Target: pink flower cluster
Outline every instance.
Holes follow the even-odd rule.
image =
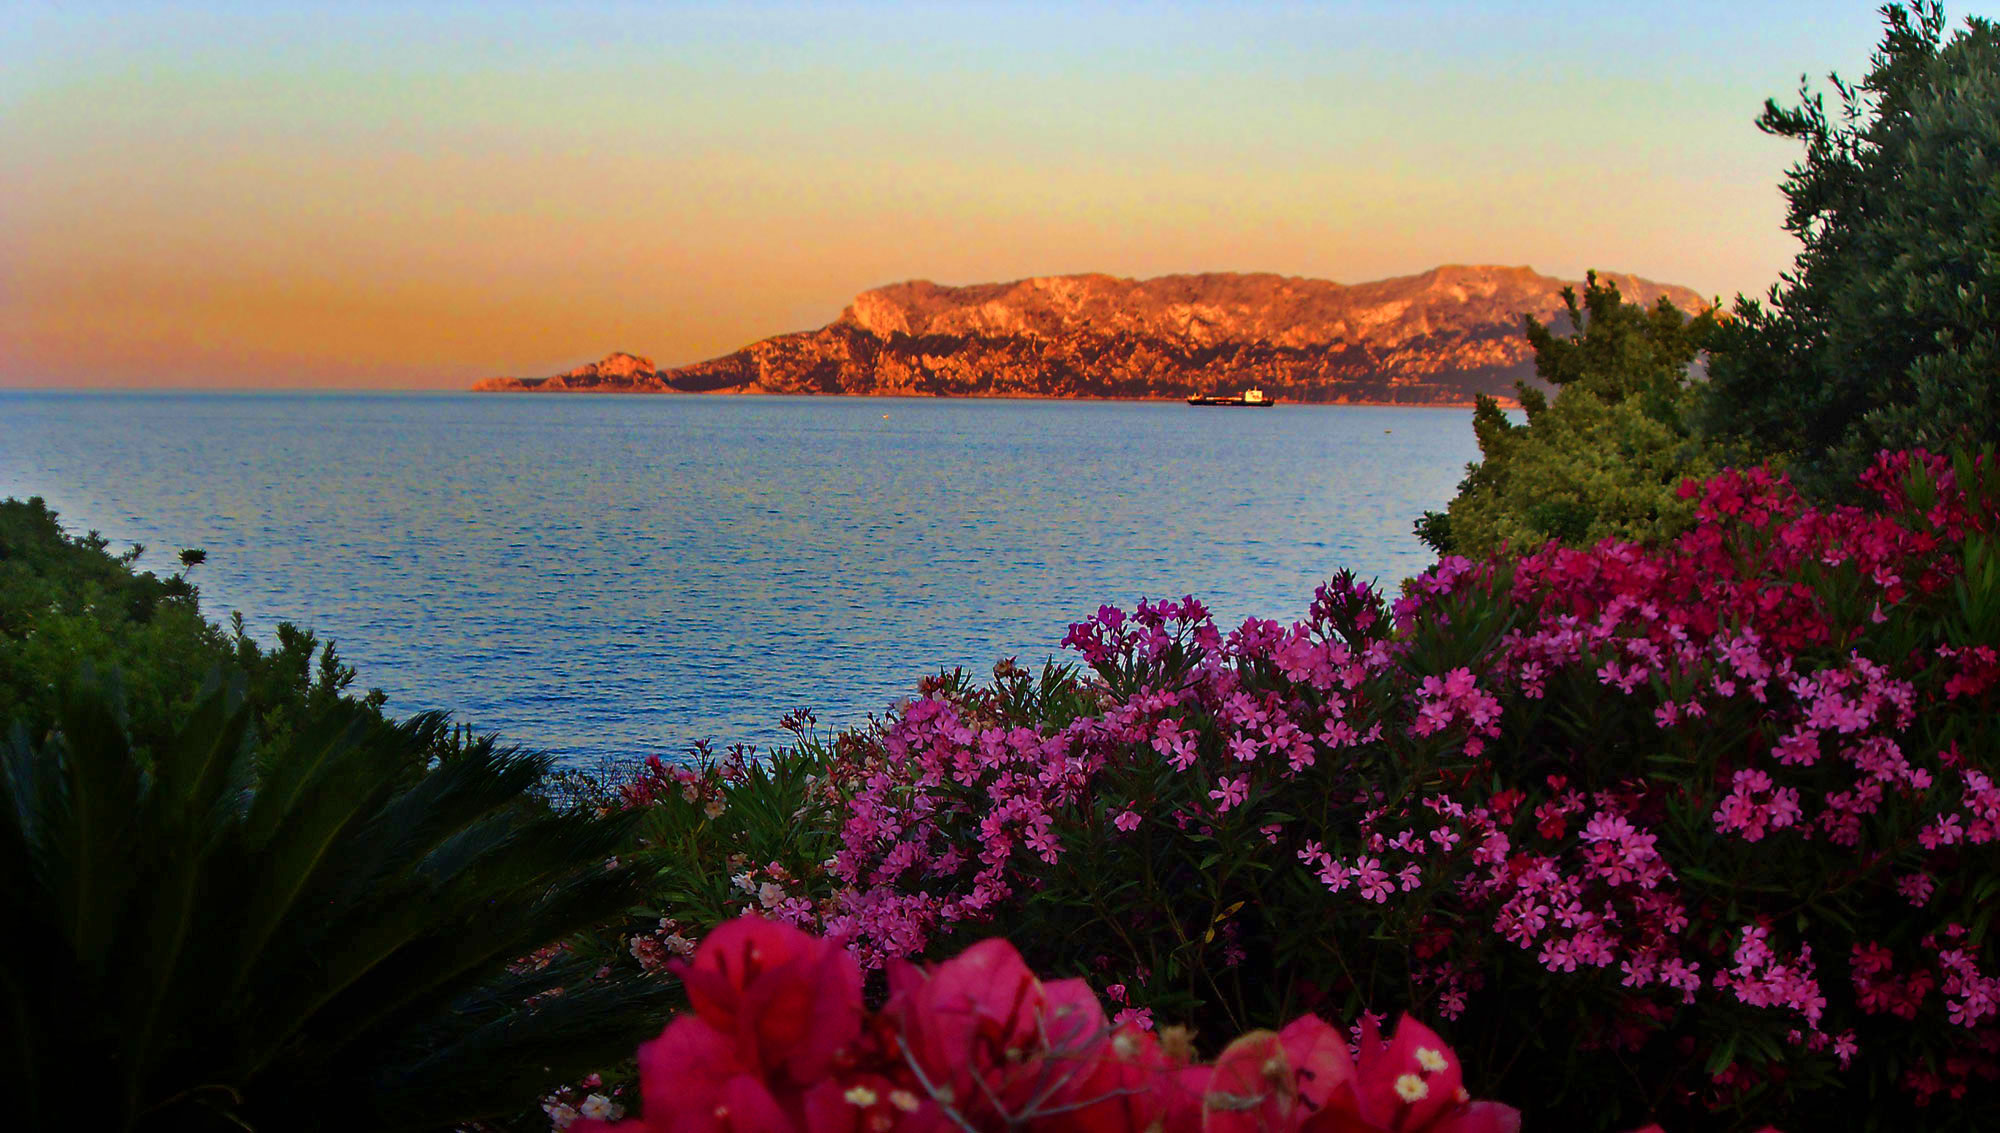
[[[1504,964],[1554,997],[1588,992],[1606,1046],[1635,1051],[1656,1039],[1696,1066],[1717,1049],[1722,1066],[1679,1096],[1733,1101],[1751,1092],[1750,1050],[1788,1049],[1778,1081],[1816,1060],[1844,1068],[1872,1043],[1903,1043],[1904,1084],[1919,1100],[2000,1076],[2000,967],[1984,934],[1966,931],[1991,887],[2000,832],[1993,721],[2000,706],[2000,661],[1970,612],[2000,599],[1967,590],[1968,545],[2000,528],[2000,492],[1960,488],[1962,466],[1922,452],[1885,455],[1864,481],[1881,506],[1812,508],[1767,469],[1733,470],[1682,490],[1698,502],[1699,523],[1669,546],[1544,547],[1513,561],[1443,560],[1392,604],[1345,573],[1320,588],[1307,619],[1289,626],[1254,619],[1224,634],[1194,598],[1099,610],[1064,639],[1096,675],[1048,697],[932,685],[849,762],[823,926],[877,968],[980,924],[1059,907],[1064,934],[1091,930],[1092,948],[1128,950],[1114,973],[1137,1009],[1164,995],[1148,941],[1171,940],[1190,964],[1235,965],[1254,950],[1313,994],[1370,997],[1353,972],[1390,971],[1375,988],[1415,989],[1424,1010],[1456,1019]],[[1293,943],[1299,923],[1387,943],[1357,965]],[[1290,895],[1284,908],[1184,899],[1227,878]],[[1711,1018],[1769,1030],[1771,1043],[1723,1043]]]
[[[877,1012],[863,1008],[859,964],[837,944],[773,922],[747,916],[718,927],[679,971],[693,1007],[639,1050],[643,1115],[623,1122],[570,1119],[569,1130],[668,1133],[867,1133],[1016,1130],[1056,1133],[1368,1133],[1518,1133],[1520,1115],[1508,1106],[1470,1099],[1455,1052],[1428,1028],[1406,1017],[1387,1040],[1367,1018],[1352,1049],[1346,1035],[1311,1014],[1276,1032],[1251,1032],[1228,1046],[1212,1066],[1195,1063],[1185,1033],[1165,1036],[1108,1021],[1095,994],[1079,979],[1043,983],[1004,940],[989,938],[926,972],[905,963],[891,967],[889,1001]]]
[[[647,806],[670,796],[677,796],[687,802],[702,805],[712,817],[719,815],[726,806],[727,787],[744,781],[757,750],[752,745],[732,744],[718,760],[707,741],[698,741],[690,748],[687,762],[666,763],[657,755],[648,757],[640,766],[637,773],[617,786],[618,805],[627,809]]]
[[[1357,650],[1313,626],[1251,621],[1224,639],[1197,600],[1180,602],[1140,603],[1132,617],[1106,607],[1093,620],[1073,626],[1065,643],[1104,664],[1117,655],[1171,671],[1193,662],[1192,680],[1143,686],[1054,731],[996,717],[989,705],[960,703],[939,695],[916,701],[896,720],[850,801],[833,874],[846,885],[827,930],[849,936],[872,964],[921,951],[941,926],[987,918],[1020,892],[1023,859],[1056,866],[1065,851],[1058,825],[1090,806],[1092,827],[1109,836],[1130,835],[1150,819],[1184,830],[1204,827],[1312,769],[1320,755],[1379,741],[1382,725],[1370,719],[1364,686],[1392,663],[1385,649]],[[1197,778],[1200,793],[1184,808],[1149,815],[1134,804],[1105,812],[1098,788],[1107,769],[1157,760]],[[1450,718],[1435,727],[1484,728],[1487,709],[1478,691],[1457,677],[1433,699]],[[1247,662],[1299,684],[1292,696],[1268,691],[1237,669]],[[1321,603],[1330,619],[1338,600],[1322,587]]]

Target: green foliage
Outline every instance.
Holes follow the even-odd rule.
[[[0,950],[0,1058],[18,1122],[51,1127],[82,1105],[104,1129],[427,1129],[530,1109],[546,1084],[625,1059],[667,1006],[663,984],[594,978],[602,963],[571,935],[624,913],[634,898],[637,871],[602,868],[631,838],[631,819],[591,817],[547,804],[546,757],[507,750],[433,715],[394,725],[381,716],[382,694],[349,695],[356,673],[311,634],[283,624],[270,647],[204,620],[188,575],[206,556],[186,549],[169,578],[135,570],[142,548],[114,556],[101,536],[70,537],[41,500],[0,502],[0,721],[14,725],[0,800],[0,900],[12,919]]]
[[[1692,435],[1690,412],[1699,394],[1687,373],[1717,328],[1713,311],[1687,317],[1664,298],[1651,310],[1623,302],[1614,283],[1599,283],[1593,272],[1581,301],[1571,288],[1563,291],[1571,333],[1563,336],[1528,315],[1525,331],[1536,352],[1536,374],[1558,390],[1553,402],[1527,382],[1516,385],[1527,421],[1516,425],[1492,398],[1480,397],[1473,424],[1483,459],[1472,466],[1445,513],[1427,513],[1415,526],[1419,537],[1440,552],[1484,557],[1506,547],[1525,552],[1551,541],[1584,546],[1608,537],[1652,542],[1670,537],[1690,523],[1692,506],[1675,495],[1681,481],[1713,472],[1714,462]]]
[[[710,761],[695,764],[695,775],[680,789],[663,791],[643,813],[634,861],[652,881],[644,917],[683,924],[693,936],[727,919],[746,902],[757,907],[755,877],[759,883],[811,874],[838,848],[838,833],[825,749],[814,745],[773,749],[754,762],[736,762],[725,771]]]
[[[300,723],[282,745],[258,750],[252,708],[235,691],[209,690],[143,766],[129,743],[115,694],[88,678],[75,683],[48,741],[37,745],[17,728],[0,780],[0,870],[12,922],[0,942],[0,1052],[12,1114],[28,1128],[52,1127],[82,1106],[103,1130],[260,1129],[428,1129],[530,1106],[546,1081],[620,1059],[656,1020],[663,1001],[655,986],[590,978],[596,963],[558,957],[540,968],[515,962],[627,907],[635,876],[605,866],[629,834],[630,822],[550,810],[533,795],[548,759],[478,741],[433,767],[430,753],[450,741],[439,715],[386,724],[361,707],[343,704]]]
[[[1795,107],[1768,101],[1758,126],[1805,148],[1781,187],[1790,204],[1786,225],[1804,244],[1795,266],[1771,292],[1767,305],[1743,298],[1716,351],[1704,428],[1750,455],[1789,454],[1800,485],[1823,496],[1852,483],[1852,476],[1877,450],[1990,443],[2000,438],[2000,143],[2000,27],[1976,18],[1947,40],[1941,3],[1884,7],[1886,32],[1867,77],[1857,86],[1832,78],[1842,106],[1829,114],[1823,96],[1803,87]]]
[[[185,574],[206,560],[199,549],[180,552],[181,573],[164,578],[136,569],[143,547],[115,556],[96,532],[75,538],[65,533],[42,499],[0,501],[0,728],[17,723],[39,738],[52,728],[59,707],[87,666],[121,671],[128,732],[141,760],[179,727],[211,672],[230,669],[243,674],[246,694],[265,742],[281,742],[300,721],[348,699],[377,716],[384,697],[377,691],[355,699],[347,695],[356,673],[310,633],[287,624],[278,627],[276,645],[266,650],[246,634],[239,618],[227,633],[201,616],[197,591]]]

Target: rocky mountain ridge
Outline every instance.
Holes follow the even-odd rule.
[[[1133,280],[1091,273],[957,287],[916,280],[862,292],[825,328],[770,337],[719,358],[662,371],[645,357],[621,353],[551,378],[489,378],[473,388],[487,391],[710,392],[860,395],[1176,398],[1194,393],[1258,387],[1286,401],[1463,405],[1480,393],[1508,395],[1517,379],[1532,376],[1532,353],[1521,330],[1523,313],[1560,324],[1564,281],[1521,267],[1447,266],[1417,275],[1355,285],[1269,274],[1212,273]],[[1599,273],[1630,300],[1650,305],[1663,297],[1690,312],[1707,304],[1696,291],[1616,273]]]

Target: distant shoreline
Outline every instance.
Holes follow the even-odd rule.
[[[196,386],[146,387],[112,386],[82,387],[36,386],[0,386],[0,397],[53,395],[91,397],[191,395],[208,396],[483,396],[491,394],[540,394],[551,397],[562,394],[601,396],[720,398],[763,398],[792,400],[973,401],[1096,402],[1174,405],[1185,400],[1181,397],[1057,396],[1019,393],[935,395],[888,393],[847,394],[713,391],[700,392],[590,389],[543,391],[529,389],[469,390],[462,386],[382,387],[247,387]],[[1368,400],[1332,401],[1278,400],[1276,408],[1327,408],[1472,409],[1474,401],[1401,402]],[[1497,398],[1502,409],[1519,409],[1517,399]]]
[[[1193,395],[1263,390],[1280,402],[1468,408],[1481,395],[1508,398],[1518,382],[1536,380],[1525,319],[1561,330],[1569,313],[1562,296],[1583,284],[1541,274],[1526,266],[1447,265],[1416,275],[1351,285],[1321,279],[1223,272],[1130,279],[1090,273],[949,286],[918,279],[862,291],[824,327],[774,334],[707,361],[661,367],[651,357],[622,349],[555,375],[485,377],[472,385],[479,392],[717,392],[847,397],[875,393],[1065,400],[1177,400]],[[1597,273],[1596,279],[1641,305],[1663,300],[1694,311],[1707,303],[1696,291],[1618,273]]]
[[[834,394],[808,391],[790,392],[762,390],[746,391],[722,390],[705,391],[586,388],[545,389],[512,387],[463,390],[474,395],[587,396],[680,397],[706,398],[723,397],[754,397],[817,400],[891,400],[937,402],[954,401],[1020,401],[1184,404],[1187,395],[1164,397],[1138,397],[1095,395],[1062,395],[1019,393],[989,394],[978,393],[933,395],[901,393],[872,393]],[[1368,400],[1311,401],[1281,398],[1274,401],[1272,407],[1342,407],[1475,409],[1476,400],[1427,401],[1419,402]],[[1502,409],[1519,409],[1518,399],[1496,398]]]

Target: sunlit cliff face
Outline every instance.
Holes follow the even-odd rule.
[[[1773,186],[1790,155],[1748,124],[1764,97],[1867,48],[1874,17],[1804,23],[1778,11],[1716,22],[1603,13],[1580,28],[1560,7],[1524,16],[1515,5],[1454,5],[1448,20],[1421,9],[938,9],[915,19],[903,9],[435,7],[403,12],[220,4],[101,10],[9,5],[0,23],[0,385],[459,385],[495,373],[551,373],[623,347],[678,365],[720,355],[768,335],[826,324],[858,291],[913,277],[958,283],[1100,272],[1135,278],[1194,271],[1267,271],[1351,282],[1410,274],[1440,263],[1527,263],[1568,278],[1607,264],[1715,293],[1762,289],[1792,255]]]
[[[1478,395],[1511,397],[1517,381],[1534,377],[1532,353],[1521,326],[1524,313],[1565,329],[1562,288],[1582,284],[1541,275],[1528,267],[1456,266],[1353,286],[1274,274],[1209,273],[1134,280],[1099,274],[1047,277],[960,287],[913,281],[863,292],[831,323],[819,329],[772,336],[710,361],[660,370],[650,359],[619,353],[551,377],[484,379],[472,388],[490,392],[701,392],[955,396],[1170,398],[1263,386],[1285,401],[1469,406]],[[1665,298],[1689,313],[1707,305],[1699,292],[1609,272],[1597,278],[1644,306]]]

